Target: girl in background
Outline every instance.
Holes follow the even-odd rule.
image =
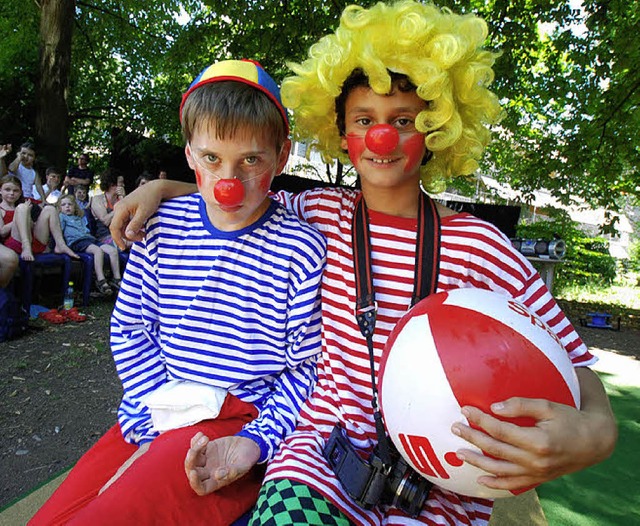
[[[65,240],[69,247],[76,252],[86,252],[94,255],[94,269],[96,276],[96,286],[100,293],[107,295],[112,294],[114,288],[119,290],[121,278],[118,254],[118,249],[110,244],[99,244],[98,240],[91,234],[83,219],[84,213],[77,203],[74,195],[66,195],[60,199],[57,206],[60,214],[60,223]],[[104,272],[104,257],[106,253],[110,262],[113,278],[110,283],[106,278]]]
[[[4,246],[4,241],[10,236],[16,204],[22,196],[21,183],[19,179],[14,176],[7,175],[0,179],[0,195],[1,199],[0,206],[0,288],[4,288],[10,282],[16,271],[18,266],[18,255],[12,250]]]
[[[22,188],[20,180],[16,176],[7,175],[0,179],[0,195],[1,199],[0,206],[0,239],[3,243],[10,235],[16,207],[22,196]]]

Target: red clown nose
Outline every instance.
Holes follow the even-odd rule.
[[[399,134],[396,128],[388,124],[378,124],[368,130],[365,136],[365,146],[372,152],[379,155],[386,155],[395,150],[399,142]]]
[[[224,206],[234,207],[240,205],[244,199],[245,195],[245,190],[241,181],[237,179],[219,179],[214,186],[214,196],[218,203]]]

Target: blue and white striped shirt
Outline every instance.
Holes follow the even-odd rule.
[[[143,399],[165,382],[176,379],[193,381],[222,388],[257,407],[260,415],[239,433],[255,440],[261,448],[260,463],[270,459],[283,436],[294,429],[300,407],[314,387],[316,361],[321,349],[320,312],[320,286],[325,260],[326,242],[322,235],[275,202],[255,224],[237,231],[226,232],[216,229],[208,219],[205,204],[198,193],[166,201],[146,225],[146,239],[132,248],[111,322],[111,349],[125,391],[118,414],[123,436],[128,442],[140,444],[152,440],[157,434]]]

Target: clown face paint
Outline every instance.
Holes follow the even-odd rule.
[[[412,172],[419,168],[420,165],[425,154],[425,138],[423,134],[417,133],[403,138],[401,148],[406,157],[405,170],[407,172]]]
[[[418,189],[418,182],[420,174],[420,164],[426,150],[424,136],[415,129],[415,118],[425,107],[426,103],[413,92],[403,92],[396,90],[390,95],[378,95],[368,87],[358,87],[351,91],[345,103],[345,135],[342,140],[342,147],[348,150],[349,157],[360,176],[364,188],[369,185],[390,190],[397,187]]]
[[[269,206],[267,195],[273,177],[283,168],[288,156],[290,145],[288,141],[279,153],[275,150],[272,139],[241,130],[232,138],[222,139],[211,133],[209,127],[200,127],[195,130],[185,151],[190,167],[194,170],[199,191],[206,204],[207,213],[213,225],[220,230],[229,231],[237,230],[247,227],[259,219]]]

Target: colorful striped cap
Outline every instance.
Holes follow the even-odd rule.
[[[286,110],[283,105],[281,100],[279,87],[258,62],[244,59],[245,60],[227,60],[215,63],[205,68],[195,79],[191,84],[188,90],[184,93],[180,107],[180,121],[182,118],[182,110],[185,103],[190,94],[196,89],[206,84],[221,81],[235,81],[244,83],[254,87],[264,93],[277,107],[284,121],[287,133],[289,133],[289,123]]]

